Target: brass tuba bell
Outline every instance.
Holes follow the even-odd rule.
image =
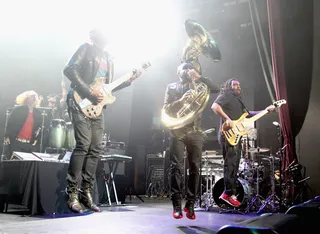
[[[221,54],[219,48],[217,44],[210,34],[206,31],[204,27],[198,23],[190,19],[185,21],[185,29],[189,38],[183,50],[182,55],[182,62],[191,63],[201,75],[201,67],[199,61],[199,56],[202,54],[216,62],[221,60]]]
[[[183,50],[182,55],[182,62],[190,63],[200,74],[202,73],[201,68],[198,57],[202,54],[216,62],[221,60],[221,55],[218,46],[215,41],[212,37],[205,29],[205,28],[198,23],[190,19],[185,21],[185,29],[189,38]],[[164,108],[162,111],[161,119],[164,125],[170,129],[177,129],[181,128],[194,121],[204,109],[206,106],[210,96],[210,91],[207,86],[203,82],[195,83],[193,79],[193,88],[195,93],[194,97],[185,101],[183,107],[173,116],[168,115]]]

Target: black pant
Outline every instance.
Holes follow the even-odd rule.
[[[229,195],[236,195],[237,175],[238,172],[242,148],[241,141],[241,139],[237,145],[233,146],[228,143],[224,136],[220,136],[220,137],[219,141],[222,148],[222,152],[224,160],[224,180],[225,188],[224,192]]]
[[[96,170],[99,159],[99,156],[102,150],[102,139],[104,130],[103,127],[103,114],[94,119],[90,119],[86,117],[81,113],[76,111],[71,111],[74,128],[75,137],[76,141],[76,145],[71,156],[69,165],[68,170],[67,178],[68,186],[68,193],[76,190],[78,186],[78,181],[81,173],[82,175],[82,189],[93,188]]]
[[[182,172],[184,165],[184,150],[186,146],[187,157],[189,164],[189,172],[187,192],[187,200],[195,201],[198,192],[199,180],[199,170],[201,161],[203,141],[203,138],[201,134],[197,132],[187,134],[187,135],[182,138],[171,136],[170,145],[171,183],[171,195],[173,200],[181,199],[182,191],[181,186],[181,182]]]

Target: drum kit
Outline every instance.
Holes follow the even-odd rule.
[[[256,136],[249,135],[242,137],[242,153],[239,165],[237,180],[237,199],[241,203],[240,207],[234,208],[219,198],[224,190],[223,165],[223,155],[217,155],[217,151],[206,151],[202,154],[201,175],[204,180],[202,179],[201,197],[197,203],[197,207],[207,210],[216,207],[220,208],[220,213],[225,212],[231,212],[243,214],[250,212],[255,212],[259,213],[264,211],[271,212],[277,212],[280,208],[280,200],[276,193],[276,186],[279,186],[279,165],[280,157],[270,154],[270,149],[266,148],[254,147],[256,142]]]

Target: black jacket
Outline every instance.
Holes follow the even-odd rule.
[[[29,111],[27,106],[17,106],[12,109],[12,110],[8,120],[8,123],[6,131],[6,137],[9,137],[11,142],[17,137],[21,130],[28,116]],[[33,130],[32,128],[33,135],[31,141],[32,143],[36,138],[36,132],[41,128],[42,120],[41,112],[38,109],[34,108],[33,111],[34,117],[34,121]]]
[[[178,82],[172,83],[167,86],[165,94],[164,107],[163,107],[166,111],[166,113],[170,116],[175,117],[175,114],[182,108],[183,104],[180,100],[183,95],[188,89],[184,90],[182,82]],[[220,88],[214,84],[211,80],[205,77],[201,77],[198,81],[205,83],[208,87],[210,89],[211,93],[216,93],[220,92]],[[197,119],[194,122],[187,126],[188,127],[193,127],[200,128],[201,122],[201,115],[199,115]]]
[[[93,44],[85,43],[79,47],[70,60],[67,65],[64,69],[64,74],[71,82],[71,88],[75,89],[81,96],[89,99],[94,102],[96,101],[96,97],[93,96],[90,92],[90,85],[94,80],[97,72],[99,68],[99,62],[104,55],[108,60],[108,71],[106,75],[107,78],[106,83],[111,83],[113,78],[114,70],[114,66],[112,62],[108,53],[100,49]],[[114,91],[121,89],[130,85],[130,82],[126,82],[121,85],[117,87]]]

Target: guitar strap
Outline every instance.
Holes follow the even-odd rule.
[[[237,96],[237,98],[242,105],[244,110],[249,114],[251,113],[249,111],[243,102],[241,97]]]

